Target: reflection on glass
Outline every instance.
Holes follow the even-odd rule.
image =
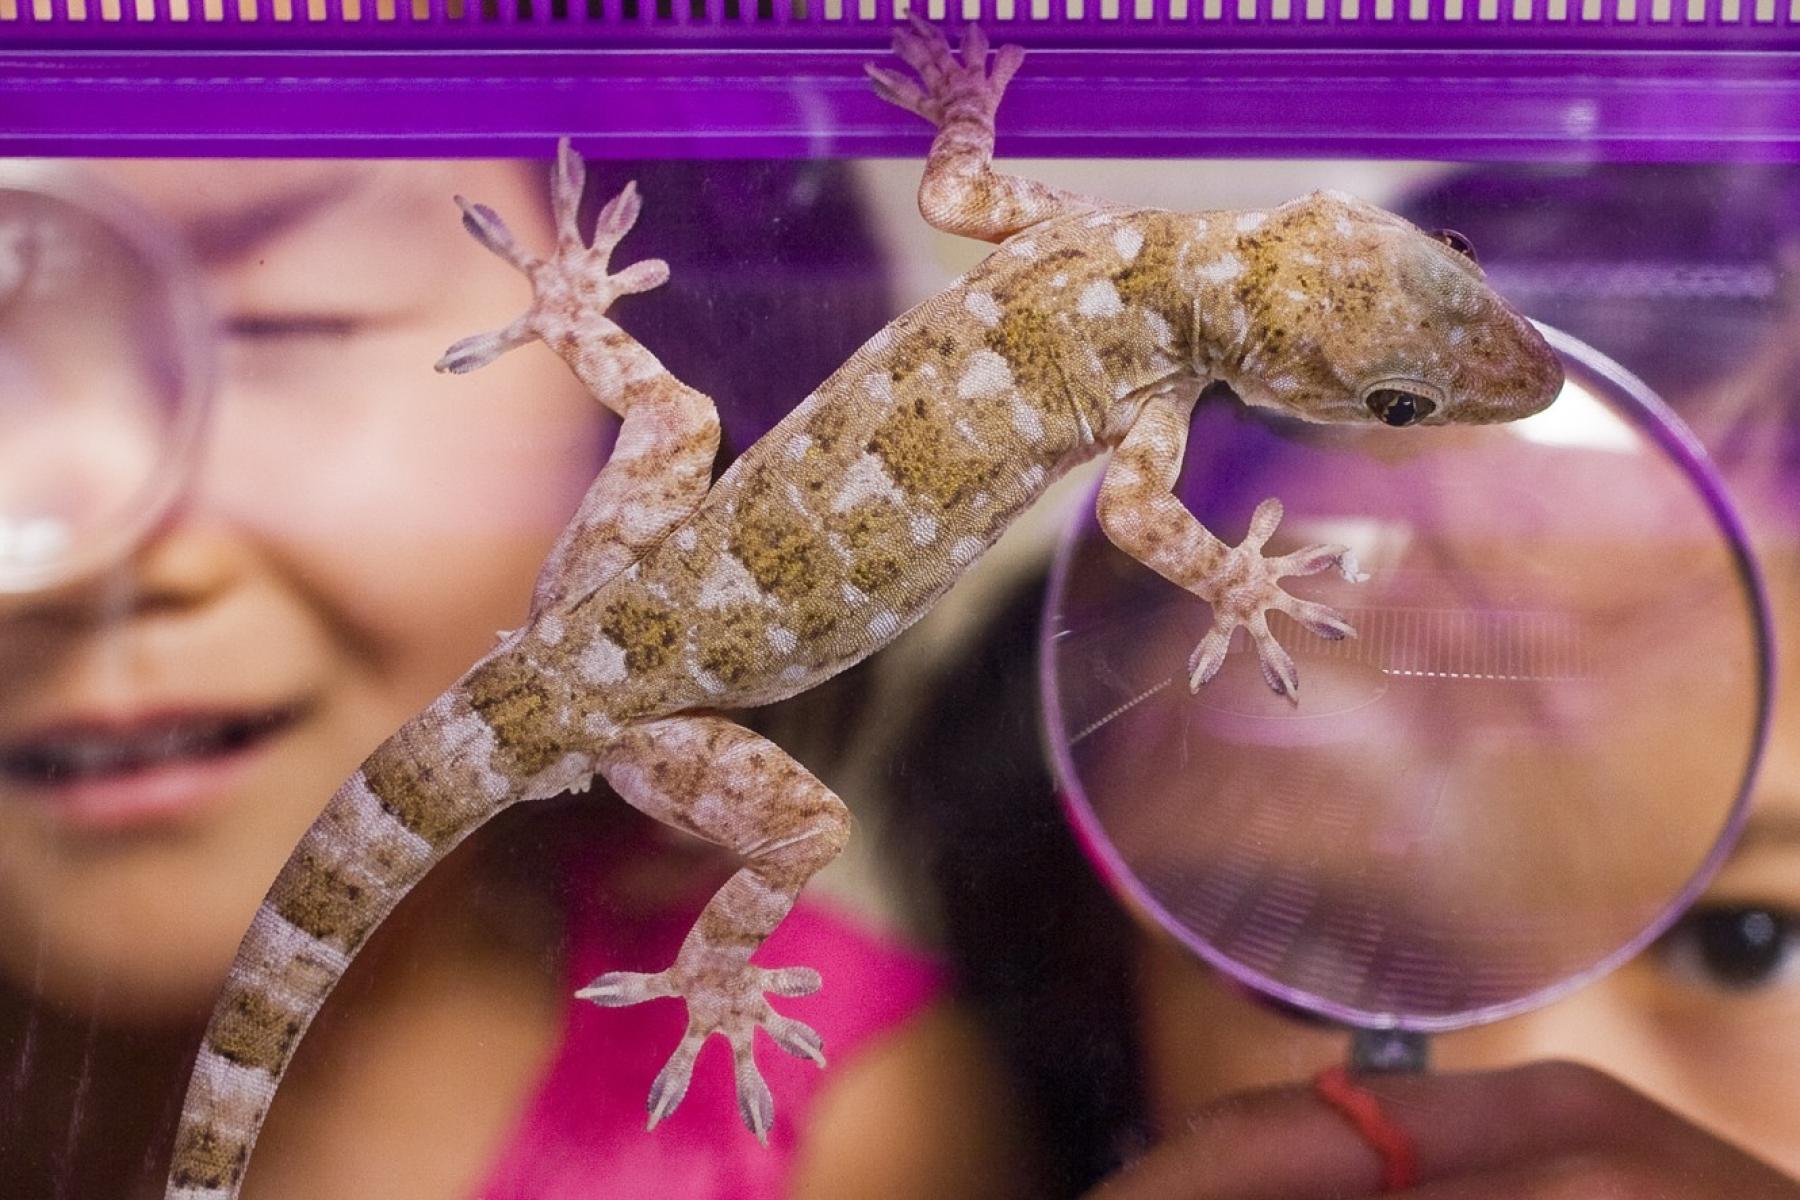
[[[1301,671],[1298,706],[1270,692],[1248,647],[1236,646],[1216,680],[1191,696],[1183,665],[1210,622],[1206,605],[1132,565],[1089,523],[1071,535],[1050,604],[1045,662],[1050,728],[1074,816],[1113,882],[1212,962],[1284,999],[1354,1024],[1442,1030],[1521,1010],[1610,965],[1651,936],[1709,863],[1737,811],[1766,705],[1762,619],[1740,542],[1704,471],[1622,372],[1563,338],[1570,385],[1546,414],[1515,425],[1405,431],[1328,429],[1259,423],[1223,407],[1199,416],[1182,499],[1211,528],[1232,542],[1264,495],[1280,495],[1290,516],[1270,554],[1318,541],[1351,544],[1373,578],[1359,585],[1317,575],[1294,589],[1346,612],[1360,636],[1331,644],[1298,632],[1284,639]]]
[[[54,584],[108,560],[154,522],[177,490],[197,428],[204,391],[197,349],[204,336],[184,271],[153,242],[148,220],[92,199],[96,192],[50,171],[0,179],[0,593]]]

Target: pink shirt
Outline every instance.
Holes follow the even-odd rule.
[[[776,1122],[766,1150],[743,1125],[737,1110],[728,1044],[721,1037],[708,1038],[681,1106],[652,1133],[645,1133],[647,1091],[685,1029],[685,1007],[673,998],[615,1010],[570,1000],[560,1049],[478,1198],[484,1200],[774,1200],[783,1195],[816,1095],[869,1043],[921,1009],[939,990],[942,976],[926,958],[865,930],[826,906],[803,900],[755,956],[760,965],[809,965],[821,971],[825,987],[810,997],[772,999],[777,1010],[811,1025],[822,1034],[829,1066],[823,1071],[782,1051],[760,1032],[755,1056],[775,1096]],[[570,992],[609,970],[657,970],[671,962],[696,912],[682,911],[624,927],[590,904],[574,915],[569,970]]]

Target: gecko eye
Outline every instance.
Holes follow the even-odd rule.
[[[1391,388],[1379,388],[1369,393],[1364,402],[1376,417],[1387,425],[1397,427],[1407,426],[1430,415],[1436,407],[1433,401],[1413,393]]]
[[[1456,231],[1448,229],[1441,229],[1433,232],[1430,236],[1467,258],[1472,262],[1479,262],[1471,241],[1464,235]]]

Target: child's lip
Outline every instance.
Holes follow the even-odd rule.
[[[44,803],[71,826],[98,831],[111,831],[184,817],[210,804],[263,750],[304,716],[307,705],[294,702],[262,706],[168,705],[133,713],[71,717],[44,724],[28,733],[0,741],[0,778],[29,798]]]

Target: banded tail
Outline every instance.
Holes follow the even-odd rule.
[[[232,1200],[237,1196],[255,1142],[294,1049],[362,944],[419,880],[469,834],[508,805],[533,793],[515,785],[495,762],[496,737],[458,686],[382,744],[330,801],[281,870],[241,944],[209,1023],[183,1106],[166,1192],[167,1200]]]

